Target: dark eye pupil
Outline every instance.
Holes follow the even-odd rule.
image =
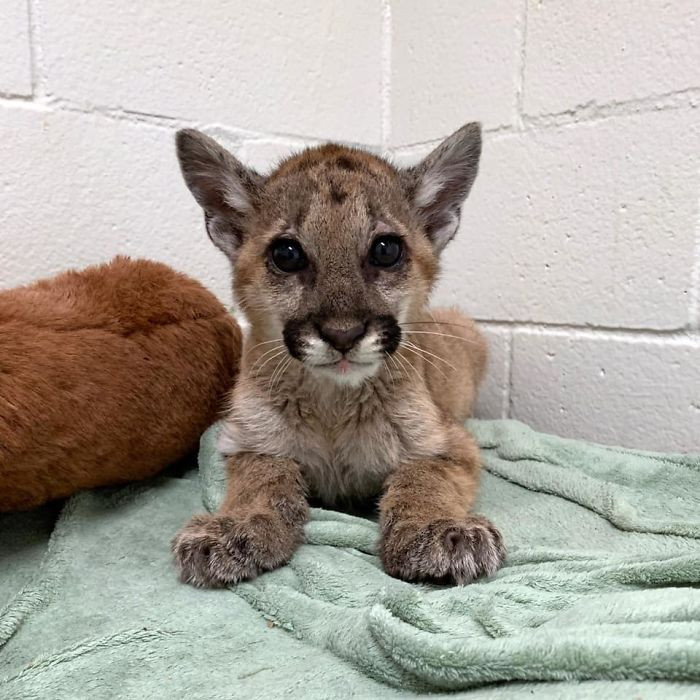
[[[384,267],[389,267],[397,263],[401,255],[402,249],[402,243],[400,238],[396,236],[383,236],[376,239],[372,245],[371,254],[371,261],[373,265]]]
[[[274,264],[279,270],[290,273],[304,269],[307,265],[308,261],[304,252],[300,245],[296,241],[288,239],[279,239],[272,244],[271,251],[271,257]]]

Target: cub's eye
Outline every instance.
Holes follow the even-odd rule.
[[[383,267],[390,267],[396,264],[400,260],[403,249],[403,243],[400,237],[392,235],[384,235],[375,239],[372,244],[370,250],[370,263],[376,266]]]
[[[281,271],[287,273],[297,272],[307,267],[308,263],[308,259],[301,246],[296,240],[280,238],[273,242],[270,247],[269,254],[274,265]]]

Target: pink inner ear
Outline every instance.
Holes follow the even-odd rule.
[[[428,171],[421,179],[415,195],[415,204],[420,210],[428,207],[435,202],[446,183],[444,178],[439,173]]]

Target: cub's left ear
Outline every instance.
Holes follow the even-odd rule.
[[[445,245],[453,238],[458,228],[462,203],[468,195],[477,174],[481,150],[481,125],[475,122],[467,124],[451,135],[431,152],[422,162],[402,172],[402,178],[405,190],[417,213],[422,224],[436,251],[440,252]]]

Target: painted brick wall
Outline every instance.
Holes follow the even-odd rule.
[[[398,163],[412,162],[463,121],[481,119],[487,132],[481,172],[466,208],[460,237],[447,249],[445,274],[436,295],[440,302],[459,304],[481,320],[493,347],[490,373],[479,404],[480,416],[511,416],[552,432],[652,449],[700,449],[700,20],[696,0],[535,1],[307,0],[291,3],[230,1],[149,3],[118,0],[2,0],[0,7],[0,286],[9,287],[69,267],[105,260],[118,253],[158,258],[199,278],[227,302],[230,298],[227,263],[205,238],[198,209],[181,183],[172,148],[174,130],[187,125],[204,129],[257,167],[266,168],[291,150],[329,138],[363,144],[392,155]]]

